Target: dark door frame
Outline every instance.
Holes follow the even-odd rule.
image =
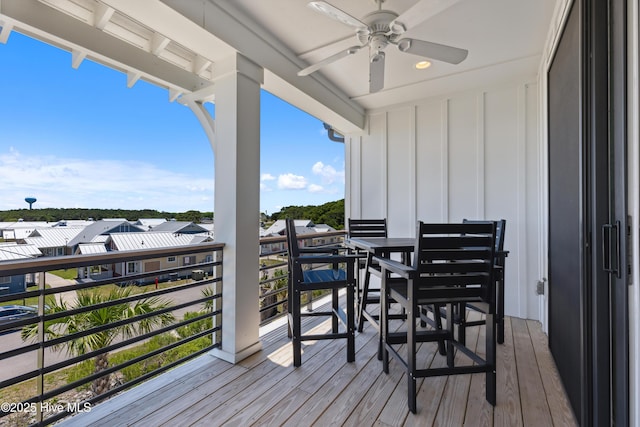
[[[577,260],[573,256],[574,268],[566,271],[550,258],[550,286],[566,287],[565,291],[550,289],[549,312],[557,314],[549,319],[550,345],[558,344],[558,337],[567,338],[578,332],[580,336],[570,349],[555,349],[558,368],[566,386],[580,425],[629,425],[629,325],[626,250],[627,221],[626,114],[626,4],[624,0],[575,0],[572,6],[573,22],[578,18],[578,46],[579,78],[578,96],[580,104],[575,116],[578,121],[578,138],[559,142],[557,131],[555,144],[576,144],[573,149],[579,157],[572,187],[581,201],[571,206],[577,209],[579,231],[571,235],[575,240],[573,246],[579,253]],[[580,307],[573,315],[572,326],[562,324],[560,304],[567,305],[567,296],[573,296]],[[568,272],[573,273],[572,283],[559,283],[557,278]],[[550,186],[572,182],[565,176],[564,181],[549,182]],[[561,251],[549,246],[550,256]],[[549,243],[558,242],[557,237],[549,235]],[[575,103],[567,102],[566,106],[575,108]],[[562,351],[574,352],[570,356]]]

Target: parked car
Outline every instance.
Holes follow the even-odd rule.
[[[0,328],[8,324],[10,324],[20,320],[23,320],[28,318],[37,317],[38,313],[35,307],[16,305],[9,305],[5,306],[0,306]],[[15,330],[20,328],[16,328],[12,329],[7,329],[3,330],[3,332]]]

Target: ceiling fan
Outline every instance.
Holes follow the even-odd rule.
[[[386,0],[374,0],[378,5],[378,10],[368,14],[361,19],[356,18],[325,1],[310,1],[307,6],[333,19],[355,28],[360,45],[351,46],[319,61],[299,71],[298,76],[306,76],[333,62],[345,57],[356,53],[365,47],[369,47],[369,61],[370,65],[369,88],[371,93],[380,91],[384,86],[385,48],[389,45],[395,45],[399,51],[453,64],[459,64],[469,55],[467,50],[440,44],[401,36],[412,27],[451,6],[459,0],[421,0],[415,5],[400,15],[392,11],[382,9],[382,3]]]

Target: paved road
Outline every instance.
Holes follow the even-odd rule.
[[[29,372],[37,368],[37,355],[35,351],[0,361],[0,381],[22,374]],[[0,335],[0,353],[19,348],[27,344],[21,340],[20,331],[16,331]],[[189,289],[172,295],[168,295],[164,298],[169,298],[177,304],[202,297],[200,289]],[[66,360],[68,357],[65,350],[58,351],[54,351],[47,349],[44,356],[46,366]],[[75,284],[74,280],[67,280],[51,274],[47,274],[45,282],[53,288]],[[186,311],[197,311],[201,309],[200,304],[183,309],[174,311],[174,316],[180,320]],[[59,294],[66,303],[72,304],[76,296],[76,291],[70,291]]]

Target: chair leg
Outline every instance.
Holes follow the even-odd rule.
[[[339,311],[339,298],[338,289],[333,289],[332,292],[332,309],[334,314],[335,315],[331,316],[332,322],[332,330],[333,334],[338,333],[338,328],[339,327],[337,314]]]
[[[416,361],[416,322],[415,315],[418,308],[414,301],[409,301],[409,306],[407,310],[407,367],[408,389],[408,405],[409,409],[412,413],[416,413],[417,408],[416,397],[416,370],[417,366]]]
[[[449,333],[449,338],[447,341],[447,347],[446,351],[447,361],[447,365],[450,369],[454,367],[454,349],[452,339],[453,341],[454,323],[453,314],[453,310],[454,304],[449,303],[446,308],[447,312],[447,326]]]
[[[495,336],[496,326],[494,314],[490,313],[487,313],[485,322],[486,328],[486,363],[491,367],[490,371],[487,370],[485,384],[486,382],[486,399],[492,406],[496,406],[496,386],[497,388],[496,380],[496,341]]]
[[[292,302],[293,298],[292,285],[291,286],[292,280],[289,274],[287,285],[287,296],[288,300],[287,305],[288,327],[287,330],[288,338],[292,338],[293,334],[292,329]]]
[[[367,260],[365,264],[364,279],[362,288],[359,293],[358,310],[358,325],[357,329],[359,333],[363,331],[364,323],[365,317],[364,319],[363,313],[366,308],[367,301],[370,281],[370,274],[369,270],[370,260],[372,259],[372,255],[370,253],[367,257]]]
[[[301,310],[300,292],[297,290],[295,290],[290,301],[292,313],[291,317],[293,322],[292,328],[293,360],[294,367],[297,367],[301,365],[301,319],[300,308]]]
[[[497,341],[500,345],[504,343],[504,277],[501,277],[497,284],[497,300],[496,320],[497,326]]]
[[[380,296],[380,312],[379,316],[380,322],[379,343],[378,354],[378,359],[382,360],[383,368],[383,372],[387,374],[389,373],[389,353],[386,345],[389,328],[388,309],[389,305],[385,282],[387,281],[383,273]]]
[[[434,320],[437,330],[441,330],[443,329],[442,325],[441,306],[436,304],[433,305]],[[445,340],[438,340],[438,346],[439,354],[444,356],[447,352],[445,345]]]
[[[347,306],[346,310],[347,324],[347,362],[355,362],[355,317],[354,313],[355,307],[355,295],[354,285],[352,284],[348,286],[346,291],[347,295]]]
[[[457,339],[462,345],[466,345],[466,303],[459,303],[461,304],[456,304],[457,310],[456,316],[452,316],[452,321],[458,323],[458,332]]]

